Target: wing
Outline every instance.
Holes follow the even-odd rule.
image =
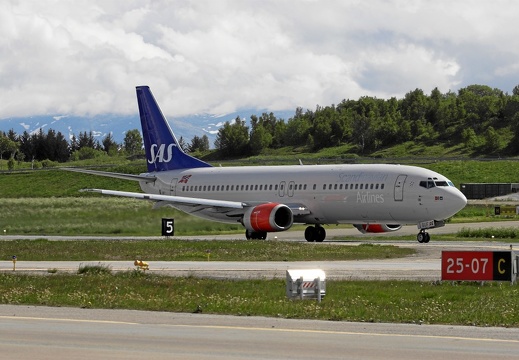
[[[241,202],[188,197],[142,193],[128,192],[111,190],[97,189],[83,189],[82,192],[94,192],[106,195],[128,197],[138,199],[156,201],[155,207],[167,206],[169,205],[177,208],[181,210],[192,214],[208,210],[212,213],[212,217],[222,220],[226,218],[232,218],[241,217],[248,208],[254,207],[266,203],[264,202]],[[294,216],[302,216],[310,214],[310,210],[305,206],[301,204],[285,204],[291,209]]]
[[[213,207],[231,209],[242,209],[248,205],[240,202],[208,199],[200,198],[183,197],[179,196],[164,195],[144,193],[127,192],[101,189],[83,189],[82,192],[94,192],[109,195],[127,197],[138,199],[157,201],[170,203],[173,205],[187,205],[207,207]]]
[[[140,175],[126,174],[110,172],[101,171],[85,169],[77,168],[59,168],[62,170],[81,173],[89,174],[108,177],[116,178],[126,180],[138,181],[153,182],[156,180],[156,177],[152,175]],[[124,195],[119,195],[122,196]]]

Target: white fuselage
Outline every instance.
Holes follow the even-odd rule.
[[[301,212],[294,212],[294,222],[312,224],[364,223],[415,224],[421,221],[448,219],[466,205],[466,198],[449,180],[440,174],[426,169],[412,166],[376,164],[377,165],[364,164],[360,165],[313,165],[242,167],[214,167],[186,169],[162,172],[152,174],[158,179],[154,182],[140,182],[142,190],[147,193],[208,199],[234,201],[252,205],[262,203],[271,202],[301,207]],[[173,205],[181,210],[209,219],[233,223],[237,220],[228,214],[208,209],[196,210],[189,206]]]

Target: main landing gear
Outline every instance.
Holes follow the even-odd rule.
[[[323,242],[326,236],[326,232],[324,228],[318,224],[314,226],[308,226],[305,231],[305,239],[309,242]]]
[[[429,243],[430,239],[430,237],[429,233],[424,230],[426,229],[421,229],[417,236],[417,241],[420,243]]]
[[[245,235],[247,240],[253,239],[254,240],[265,240],[267,237],[267,232],[261,232],[263,231],[258,232],[246,230]]]

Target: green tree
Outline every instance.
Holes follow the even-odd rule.
[[[484,150],[488,153],[496,153],[501,149],[500,136],[492,126],[489,126],[485,132],[484,135]]]
[[[138,129],[134,129],[126,132],[123,142],[125,151],[129,154],[132,155],[143,152],[142,151],[142,144],[143,142],[142,137]]]
[[[92,131],[88,132],[88,134],[85,130],[85,132],[80,132],[77,143],[77,147],[80,149],[84,147],[88,147],[93,149],[97,149],[99,148],[99,144],[96,140],[94,136]]]
[[[479,141],[477,136],[473,128],[464,128],[461,135],[462,136],[462,140],[465,145],[466,149],[472,150],[476,149],[479,145]]]
[[[353,123],[353,133],[352,137],[359,150],[359,152],[363,154],[371,149],[374,142],[374,133],[371,124],[372,120],[369,116],[365,116],[356,114]]]
[[[198,152],[196,151],[203,152],[208,151],[210,147],[209,141],[208,137],[205,134],[201,137],[195,135],[192,140],[189,146],[188,147],[188,151],[191,152]]]
[[[339,144],[342,139],[343,134],[341,133],[334,134],[332,130],[332,124],[338,116],[338,114],[335,110],[335,107],[328,107],[322,108],[318,106],[314,114],[313,121],[312,133],[313,137],[313,148],[316,150],[327,147],[335,146]]]
[[[1,133],[0,134],[0,159],[3,159],[4,154],[7,154],[6,158],[10,158],[14,156],[18,149],[18,144],[14,141],[10,139],[3,132]]]
[[[296,146],[303,146],[307,141],[312,125],[310,121],[311,112],[307,111],[304,115],[301,108],[297,108],[294,117],[289,119],[286,127],[285,138],[284,136],[285,142],[284,140],[285,145]]]
[[[273,137],[264,127],[263,125],[256,125],[255,129],[252,132],[250,138],[250,147],[252,155],[258,155],[265,149],[269,148],[272,143]]]
[[[188,146],[186,142],[185,141],[182,136],[178,139],[178,144],[179,146],[182,151],[186,151],[188,150]]]
[[[221,152],[223,156],[242,156],[248,153],[249,135],[249,130],[244,121],[238,116],[233,123],[227,122],[218,131],[215,142],[215,148]]]
[[[112,133],[108,133],[102,141],[103,150],[109,155],[111,156],[116,154],[118,150],[119,146],[112,136]]]

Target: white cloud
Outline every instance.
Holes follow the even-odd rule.
[[[519,2],[508,0],[490,2],[481,0],[394,1],[325,1],[251,0],[159,1],[43,0],[23,1],[7,0],[0,3],[0,53],[1,98],[0,118],[44,114],[93,115],[107,113],[137,113],[134,90],[135,85],[150,85],[166,115],[175,116],[199,113],[226,113],[245,108],[287,110],[339,103],[344,98],[401,96],[418,87],[429,93],[436,86],[443,92],[480,82],[510,92],[517,83],[519,72],[519,50],[514,44],[519,32],[514,17],[519,11]]]

